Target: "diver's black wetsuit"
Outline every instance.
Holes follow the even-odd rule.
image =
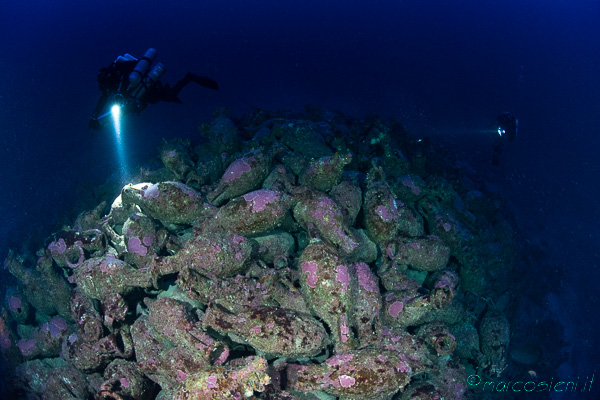
[[[97,76],[98,86],[102,94],[95,107],[89,125],[90,129],[99,130],[101,127],[97,119],[104,110],[107,103],[111,96],[127,89],[129,85],[129,76],[137,63],[137,59],[132,61],[113,62],[109,67],[101,68]]]
[[[179,92],[188,84],[192,82],[209,89],[218,90],[219,88],[217,82],[212,79],[194,74],[188,72],[183,79],[179,81],[172,87],[168,84],[164,84],[159,80],[152,85],[147,86],[144,94],[139,98],[135,98],[127,93],[129,86],[129,77],[139,60],[131,60],[123,61],[119,60],[114,62],[108,67],[100,69],[97,77],[99,88],[102,93],[94,110],[89,125],[90,129],[97,130],[101,129],[101,125],[98,118],[105,110],[108,101],[115,96],[120,96],[126,101],[123,106],[123,113],[134,113],[138,114],[146,107],[148,103],[155,104],[161,101],[178,103],[182,103],[178,96]]]

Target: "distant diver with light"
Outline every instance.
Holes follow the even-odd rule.
[[[493,145],[492,164],[494,165],[498,165],[500,161],[500,156],[503,151],[505,143],[509,141],[513,142],[516,138],[518,129],[518,120],[514,114],[510,112],[502,112],[497,118],[496,131],[497,135]]]
[[[179,92],[188,84],[192,82],[209,89],[215,90],[219,89],[217,82],[212,79],[187,72],[185,76],[172,87],[168,84],[164,84],[159,80],[166,70],[165,66],[159,62],[155,63],[157,52],[155,48],[149,48],[139,60],[127,53],[119,57],[106,68],[101,68],[97,77],[99,88],[102,93],[89,122],[89,128],[93,130],[100,130],[110,119],[112,107],[119,106],[121,114],[139,113],[146,108],[148,103],[154,104],[160,101],[182,103],[178,96]]]

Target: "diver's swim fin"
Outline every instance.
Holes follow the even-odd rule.
[[[188,83],[193,82],[199,85],[209,89],[215,90],[219,90],[219,87],[216,81],[210,78],[196,75],[188,72],[183,79],[179,81],[174,85],[173,90],[174,97],[176,97],[179,93]]]
[[[195,74],[190,74],[192,77],[192,81],[199,85],[209,89],[215,90],[219,90],[219,88],[218,83],[214,80],[210,78],[201,76],[193,75]]]

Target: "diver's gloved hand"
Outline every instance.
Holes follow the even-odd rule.
[[[89,129],[92,130],[101,130],[101,125],[99,121],[96,117],[91,117],[89,123]]]

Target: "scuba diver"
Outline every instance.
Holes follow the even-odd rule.
[[[110,66],[100,69],[97,78],[100,90],[102,94],[95,108],[89,123],[89,128],[93,130],[100,130],[107,120],[111,113],[110,108],[114,105],[118,105],[123,113],[132,113],[139,114],[149,103],[154,104],[160,101],[182,103],[178,96],[179,92],[189,83],[193,82],[203,87],[215,90],[219,89],[217,82],[210,78],[199,76],[189,72],[172,87],[168,84],[163,84],[159,79],[166,70],[164,65],[159,62],[154,64],[157,54],[156,49],[150,48],[145,53],[143,57],[139,60],[127,53],[117,58]]]
[[[507,141],[514,141],[517,135],[518,127],[518,120],[514,114],[510,112],[503,112],[497,118],[496,131],[498,135],[495,140],[493,145],[492,164],[494,165],[498,165],[500,161],[500,156]]]

